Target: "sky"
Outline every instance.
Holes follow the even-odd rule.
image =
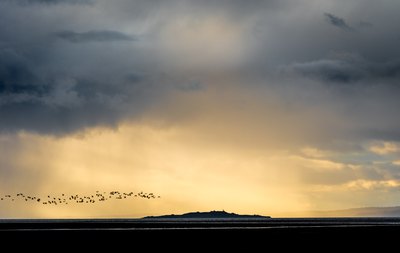
[[[153,193],[161,198],[134,198],[89,204],[49,205],[5,198],[0,204],[0,218],[138,217],[197,211],[223,210],[243,214],[270,215],[274,213],[314,210],[333,210],[369,206],[396,206],[400,205],[400,63],[399,1],[346,0],[250,0],[151,0],[0,0],[0,197],[22,193],[33,196],[86,195],[109,191]]]

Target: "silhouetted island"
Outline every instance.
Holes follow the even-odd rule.
[[[196,219],[201,218],[201,219],[206,218],[206,219],[211,218],[263,218],[271,218],[270,216],[252,215],[241,215],[233,213],[228,213],[224,211],[211,211],[209,212],[192,212],[179,215],[175,215],[173,214],[169,215],[155,216],[150,216],[144,217],[141,219],[152,218],[172,218],[177,219],[188,218],[192,218]]]

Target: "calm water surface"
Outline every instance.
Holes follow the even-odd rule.
[[[0,219],[0,231],[19,230],[160,230],[193,229],[256,229],[254,228],[264,229],[281,228],[279,229],[302,227],[302,228],[315,227],[345,227],[378,226],[400,226],[400,218],[377,218],[372,218],[281,218],[257,219],[259,218],[243,219],[238,218],[234,219],[160,219],[162,218],[148,219]]]

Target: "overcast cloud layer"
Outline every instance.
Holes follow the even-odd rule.
[[[369,122],[362,121],[364,129],[372,132],[396,131],[398,124],[385,104],[396,97],[400,63],[395,24],[398,18],[394,11],[396,2],[379,5],[363,1],[348,3],[339,1],[314,4],[306,0],[302,4],[292,1],[210,1],[191,2],[185,1],[157,1],[150,3],[135,1],[118,1],[112,4],[105,1],[64,1],[1,1],[0,88],[1,132],[32,131],[45,134],[68,134],[83,128],[100,125],[113,126],[125,118],[134,119],[161,100],[169,98],[177,90],[194,92],[207,88],[207,83],[214,86],[220,85],[211,79],[225,73],[240,76],[243,88],[253,86],[266,92],[270,89],[283,99],[309,106],[307,101],[292,96],[291,91],[299,89],[304,93],[315,94],[315,99],[330,92],[332,101],[340,100],[343,106],[356,100],[366,101],[365,93],[375,89],[381,91],[370,95],[369,100],[376,102],[374,108],[360,108],[351,115],[356,119],[369,109]],[[374,126],[378,118],[385,121],[385,129],[378,129]],[[315,87],[306,86],[310,82],[315,82]],[[396,106],[397,102],[391,101],[391,107]],[[308,15],[303,13],[308,8]]]
[[[249,150],[285,150],[292,155],[343,164],[341,172],[302,172],[300,178],[309,185],[342,185],[363,180],[379,183],[399,179],[400,118],[398,114],[400,107],[400,35],[398,31],[400,2],[394,0],[376,3],[372,1],[317,1],[261,0],[249,1],[233,0],[201,1],[165,0],[155,1],[107,0],[0,0],[0,135],[15,136],[22,132],[63,138],[98,127],[116,129],[124,123],[141,124],[164,129],[190,129],[197,137],[191,141],[209,142],[220,147],[236,146]]]

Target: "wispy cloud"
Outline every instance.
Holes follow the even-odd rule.
[[[330,24],[339,28],[346,31],[351,31],[351,32],[355,31],[355,28],[352,27],[347,24],[344,19],[338,17],[332,14],[328,13],[324,13],[324,15],[326,19]]]
[[[282,70],[294,74],[299,74],[305,77],[317,79],[327,82],[346,83],[353,83],[362,80],[374,80],[381,79],[392,80],[400,75],[400,60],[396,59],[386,62],[372,62],[353,54],[331,54],[331,57],[319,60],[309,62],[295,63],[287,66],[281,67]]]
[[[371,29],[373,28],[373,24],[369,22],[361,21],[359,23],[357,27],[353,27],[346,23],[346,22],[344,19],[329,13],[324,13],[324,16],[327,22],[332,25],[339,28],[344,31],[352,32],[356,32],[367,29]]]
[[[390,153],[399,151],[400,150],[400,146],[398,143],[390,142],[384,142],[378,145],[371,146],[370,149],[371,151],[382,155]]]

